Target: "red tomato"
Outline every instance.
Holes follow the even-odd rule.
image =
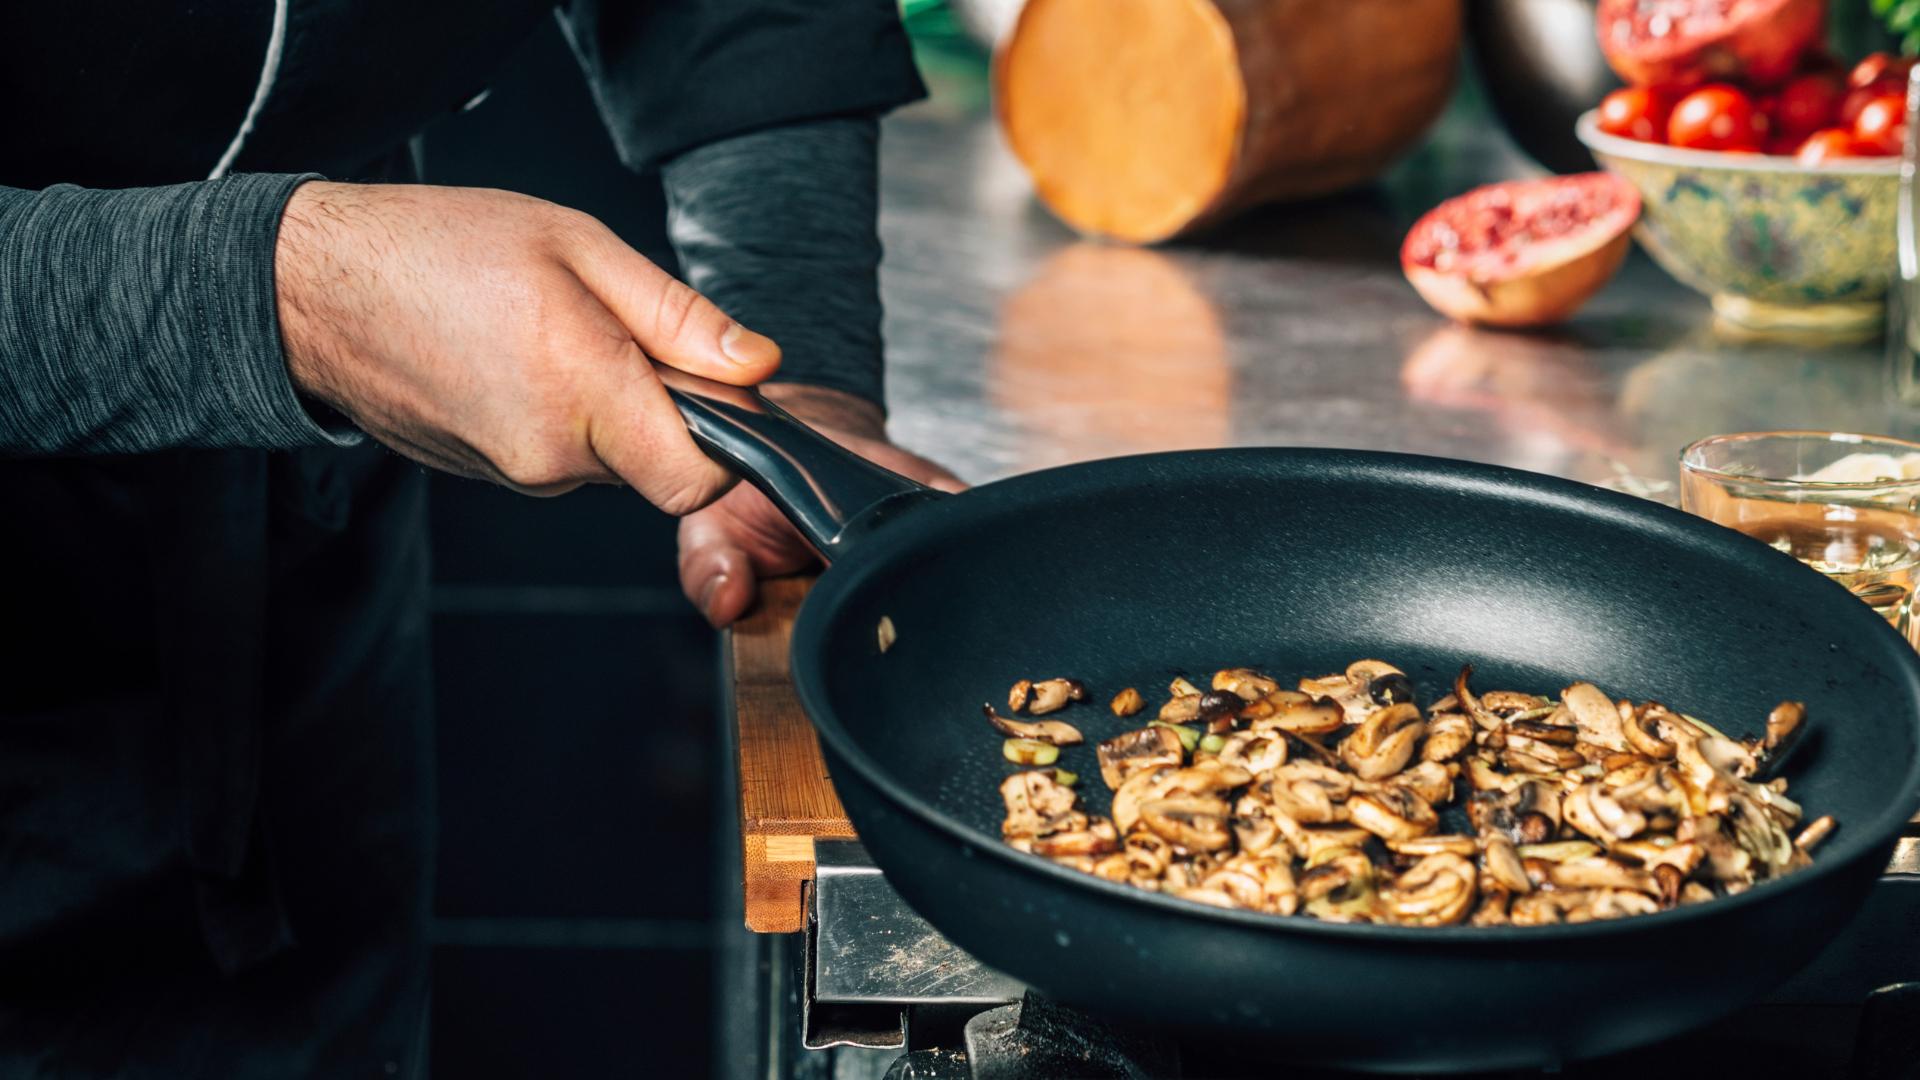
[[[1766,133],[1766,118],[1739,89],[1723,84],[1711,84],[1689,93],[1675,105],[1669,121],[1667,141],[1674,146],[1706,150],[1757,149],[1763,144]]]
[[[1853,126],[1853,135],[1872,153],[1886,155],[1900,154],[1905,137],[1906,115],[1904,96],[1887,93],[1868,102],[1860,110]]]
[[[1915,64],[1915,59],[1899,57],[1883,52],[1875,52],[1860,61],[1853,69],[1848,78],[1848,85],[1856,89],[1870,86],[1883,80],[1904,83],[1910,70]]]
[[[1627,87],[1610,92],[1603,100],[1598,110],[1597,125],[1601,131],[1616,136],[1650,142],[1660,142],[1664,140],[1672,106],[1671,98],[1648,87]]]
[[[1802,74],[1791,79],[1781,87],[1771,109],[1767,110],[1777,134],[1791,136],[1803,136],[1833,124],[1845,94],[1844,82],[1838,72]]]
[[[1801,164],[1814,165],[1837,158],[1861,156],[1862,149],[1851,131],[1840,128],[1828,128],[1814,133],[1806,138],[1795,155]]]

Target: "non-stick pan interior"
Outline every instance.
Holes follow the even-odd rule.
[[[1061,714],[1085,732],[1089,745],[1064,750],[1059,764],[1082,775],[1081,789],[1095,809],[1107,806],[1091,744],[1147,720],[1113,718],[1104,702],[1121,687],[1136,686],[1156,708],[1176,673],[1200,681],[1219,666],[1250,665],[1286,678],[1337,671],[1358,657],[1384,658],[1410,672],[1427,701],[1443,693],[1463,662],[1476,666],[1475,686],[1555,693],[1573,679],[1590,679],[1615,696],[1658,699],[1739,736],[1759,732],[1769,708],[1785,698],[1806,701],[1815,734],[1786,768],[1794,796],[1814,814],[1833,813],[1841,828],[1823,858],[1841,858],[1887,836],[1912,807],[1920,704],[1915,657],[1902,640],[1845,591],[1765,547],[1664,508],[1574,484],[1461,463],[1350,452],[1272,450],[1163,455],[1082,466],[1006,481],[916,512],[882,530],[818,586],[796,634],[795,667],[802,694],[828,742],[875,783],[971,828],[983,845],[996,842],[1001,810],[995,787],[1010,769],[979,705],[1002,701],[1015,679],[1072,676],[1088,683],[1098,701]],[[898,636],[883,655],[875,636],[884,615]]]

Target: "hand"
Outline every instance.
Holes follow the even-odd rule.
[[[305,393],[339,410],[376,439],[430,466],[497,481],[531,494],[558,494],[588,482],[625,482],[669,514],[688,514],[723,494],[733,478],[697,448],[648,359],[727,383],[755,385],[777,370],[780,349],[770,340],[737,325],[712,304],[641,257],[593,218],[540,200],[499,191],[402,185],[358,185],[310,182],[296,189],[282,219],[275,264],[283,346],[292,380]]]
[[[683,519],[679,527],[679,570],[683,590],[713,626],[724,627],[737,619],[754,603],[759,579],[798,572],[818,562],[818,555],[757,489],[742,484],[708,507]],[[838,391],[798,385],[772,385],[764,388],[765,395],[843,446],[895,472],[945,491],[960,491],[965,485],[944,468],[888,443],[880,410],[866,401]]]

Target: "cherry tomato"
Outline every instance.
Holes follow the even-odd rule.
[[[1766,118],[1739,89],[1723,84],[1711,84],[1693,91],[1680,100],[1673,109],[1668,125],[1668,142],[1675,146],[1702,150],[1758,149],[1764,142],[1766,134]]]
[[[1846,91],[1842,77],[1837,73],[1809,73],[1794,77],[1781,87],[1770,109],[1766,110],[1772,119],[1775,134],[1789,136],[1802,136],[1833,125]]]
[[[1813,133],[1802,142],[1795,156],[1801,164],[1816,165],[1829,160],[1862,155],[1862,148],[1851,131],[1840,128],[1830,128]]]
[[[1909,72],[1915,63],[1914,59],[1895,56],[1884,52],[1875,52],[1860,61],[1852,70],[1848,79],[1848,85],[1856,89],[1870,86],[1881,81],[1905,82]]]
[[[1904,96],[1887,93],[1868,102],[1861,109],[1853,125],[1853,134],[1870,153],[1885,155],[1900,154],[1905,137],[1906,115]]]
[[[1648,87],[1627,87],[1610,92],[1603,100],[1598,110],[1597,125],[1601,131],[1616,136],[1650,142],[1664,142],[1672,105],[1671,98]]]

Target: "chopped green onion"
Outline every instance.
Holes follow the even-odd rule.
[[[1190,753],[1194,750],[1200,740],[1201,732],[1195,727],[1158,720],[1150,721],[1149,726],[1157,726],[1167,728],[1175,732],[1179,739],[1184,750]]]
[[[1016,764],[1040,766],[1052,765],[1059,757],[1059,748],[1053,744],[1037,740],[1018,738],[1008,738],[1003,743],[1003,755],[1007,760]]]

